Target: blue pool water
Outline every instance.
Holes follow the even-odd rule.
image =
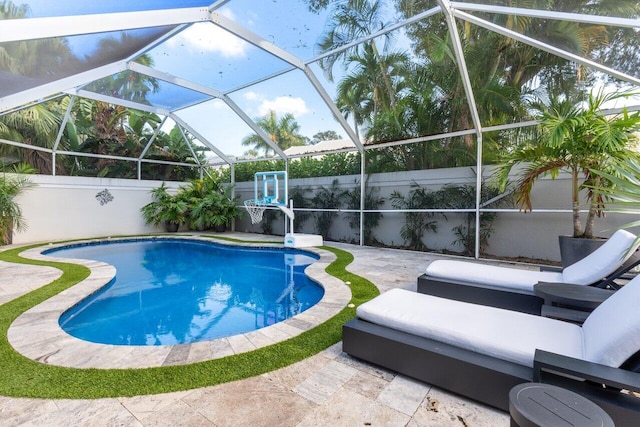
[[[316,304],[324,296],[322,287],[310,280],[303,272],[306,266],[318,259],[317,255],[294,249],[243,248],[190,240],[172,239],[158,239],[76,245],[45,252],[57,257],[90,259],[106,262],[116,267],[117,273],[114,280],[98,292],[82,301],[61,316],[59,323],[66,332],[78,338],[93,342],[118,345],[169,345],[204,341],[252,331],[289,318]]]

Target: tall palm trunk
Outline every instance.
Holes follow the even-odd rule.
[[[402,131],[401,125],[397,117],[397,113],[395,110],[395,93],[392,86],[390,75],[385,68],[385,64],[380,55],[373,39],[370,44],[374,57],[380,69],[380,72],[384,87],[384,92],[386,92],[386,99],[384,103],[384,108],[392,112],[394,119],[394,123],[398,132]]]

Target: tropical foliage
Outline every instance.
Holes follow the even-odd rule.
[[[0,175],[0,244],[10,244],[13,231],[19,232],[25,230],[27,225],[23,217],[21,208],[15,200],[21,193],[33,185],[26,174],[34,172],[32,167],[22,164],[12,166],[9,173],[3,172]]]
[[[466,91],[459,73],[451,35],[440,14],[418,21],[404,29],[412,45],[407,50],[396,50],[394,43],[395,31],[355,46],[349,44],[352,40],[373,34],[389,26],[382,11],[393,3],[400,17],[409,18],[434,6],[435,2],[428,0],[397,0],[393,2],[378,0],[347,0],[343,1],[307,0],[310,11],[328,9],[331,17],[317,43],[318,52],[329,53],[319,63],[330,80],[335,79],[337,84],[336,104],[369,144],[412,139],[436,134],[472,129],[474,125]],[[471,24],[458,24],[458,31],[478,112],[483,126],[529,120],[531,115],[526,103],[534,88],[542,85],[552,93],[573,96],[599,79],[607,78],[550,53]],[[537,19],[473,12],[480,18],[561,48],[579,56],[624,69],[633,75],[640,62],[640,56],[622,54],[638,52],[640,43],[632,31],[585,23]],[[462,136],[388,147],[368,152],[368,172],[384,171],[387,164],[398,164],[406,170],[471,165],[477,163],[476,141],[472,132]],[[640,3],[630,0],[617,2],[576,0],[565,2],[533,1],[527,7],[555,11],[624,16],[639,16]],[[505,131],[486,137],[483,152],[484,163],[493,162],[504,149],[515,144],[513,131]],[[501,0],[487,2],[505,6]],[[618,50],[607,49],[611,42]]]
[[[475,209],[476,199],[476,185],[460,185],[448,184],[438,190],[444,209]],[[460,214],[453,214],[462,218],[461,222],[452,229],[457,239],[452,244],[462,246],[464,255],[470,256],[475,253],[476,223],[476,211],[470,211]],[[511,203],[511,196],[500,197],[500,190],[495,186],[482,183],[481,193],[481,208],[497,208]],[[498,212],[481,212],[479,220],[479,237],[480,253],[484,253],[489,244],[489,239],[493,233],[493,224]]]
[[[288,113],[278,118],[275,111],[271,110],[266,116],[256,120],[256,124],[265,131],[272,143],[273,143],[281,149],[285,150],[293,146],[305,145],[306,138],[299,133],[300,127],[292,114]],[[252,134],[242,139],[242,145],[253,147],[249,154],[257,155],[261,150],[266,158],[275,155],[275,151],[259,134]]]
[[[182,186],[173,194],[169,192],[165,183],[151,191],[152,201],[140,209],[146,224],[157,226],[164,224],[176,231],[180,225],[187,224],[192,230],[206,230],[220,226],[224,228],[228,227],[241,213],[236,204],[238,198],[232,195],[233,187],[225,184],[220,175],[214,173],[204,178],[190,181],[186,186]]]
[[[363,243],[369,245],[378,242],[373,231],[379,224],[383,217],[382,212],[365,212],[363,219]],[[379,187],[369,187],[365,185],[364,210],[376,210],[381,208],[385,201],[383,197],[379,196]],[[345,192],[346,208],[359,210],[361,206],[361,187],[359,181],[354,181],[355,186],[352,190]],[[355,231],[355,236],[359,239],[360,231],[360,212],[348,212],[346,215],[350,228]]]
[[[188,204],[177,195],[169,192],[164,182],[160,187],[151,190],[152,201],[140,209],[146,224],[150,224],[157,227],[162,224],[166,225],[167,231],[177,231],[178,227],[186,221],[185,213],[187,212]]]
[[[601,90],[589,94],[586,104],[582,102],[573,102],[568,98],[552,98],[548,104],[538,101],[532,104],[540,121],[540,125],[538,137],[505,154],[497,173],[497,178],[504,189],[510,172],[514,166],[524,164],[514,190],[517,206],[527,211],[532,209],[531,194],[535,181],[548,174],[554,179],[563,169],[571,174],[571,205],[573,213],[573,237],[592,238],[595,218],[602,215],[605,204],[605,194],[594,189],[613,185],[613,182],[591,172],[597,170],[612,175],[617,171],[610,166],[615,162],[621,164],[632,159],[639,159],[636,132],[640,131],[640,112],[630,114],[624,108],[621,113],[606,115],[603,111],[604,105],[619,99],[631,96],[630,92],[616,92],[606,93]],[[585,198],[588,204],[588,212],[583,228],[580,213],[582,207],[580,191],[585,191]]]
[[[203,149],[196,146],[190,136],[178,138],[172,130],[169,134],[157,129],[161,122],[158,116],[100,102],[79,98],[72,103],[68,120],[62,122],[71,102],[71,97],[63,97],[0,116],[0,138],[35,147],[31,150],[18,145],[0,144],[0,154],[3,164],[27,163],[42,174],[79,175],[130,178],[137,177],[138,167],[137,159],[146,147],[146,159],[180,162],[196,165],[204,162]],[[48,81],[56,77],[53,73],[68,75],[76,73],[82,60],[91,63],[92,57],[77,59],[66,38],[45,38],[43,39],[3,43],[0,47],[0,70],[38,80]],[[159,82],[152,77],[126,70],[114,76],[109,76],[88,85],[83,89],[149,105],[148,96],[158,90]],[[184,180],[198,177],[198,169],[155,163],[153,168],[143,167],[144,178]],[[102,54],[117,52],[123,47],[135,43],[134,36],[123,32],[119,37],[100,38],[96,51]],[[27,4],[21,5],[5,0],[0,2],[0,19],[28,18],[31,13]],[[146,66],[153,66],[152,56],[142,54],[135,61]],[[58,154],[54,157],[51,152],[55,147],[56,151],[79,152],[81,156]],[[97,154],[108,156],[101,158],[91,157]]]
[[[335,211],[342,207],[346,195],[346,191],[340,187],[339,179],[334,179],[328,187],[322,186],[316,190],[312,199],[312,206],[317,209],[321,209],[325,210],[314,212],[314,217],[315,229],[318,234],[322,235],[325,240],[332,240],[330,234],[331,226],[339,214]]]
[[[622,213],[637,218],[640,213],[640,160],[636,158],[622,161],[613,161],[611,165],[611,173],[604,172],[593,168],[590,172],[599,176],[604,180],[612,183],[613,185],[597,188],[594,189],[611,199],[610,207],[606,209],[609,212]],[[640,220],[635,219],[627,224],[623,228],[636,228],[640,227]]]
[[[436,232],[438,223],[434,218],[436,213],[423,210],[439,208],[442,204],[440,194],[421,186],[415,182],[411,184],[411,190],[405,195],[396,190],[391,194],[390,198],[392,206],[396,209],[411,210],[411,211],[404,213],[405,222],[401,228],[400,235],[404,240],[408,248],[416,250],[424,250],[429,249],[424,242],[424,237],[427,232]]]

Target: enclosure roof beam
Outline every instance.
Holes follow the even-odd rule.
[[[470,80],[463,49],[452,8],[449,0],[438,0],[438,3],[441,5],[451,38],[460,75],[467,99],[467,102],[478,138],[482,137],[481,123],[472,86]]]
[[[68,104],[67,108],[59,129],[52,151],[55,153],[59,145],[65,130],[66,125],[69,120],[71,116],[72,108],[75,102],[76,98],[75,96],[71,96],[70,100]]]
[[[2,20],[3,31],[0,35],[0,43],[7,42],[39,39],[53,37],[59,37],[116,31],[165,26],[207,21],[211,13],[208,8],[184,8],[127,12],[99,14],[93,14]]]
[[[132,109],[161,115],[165,116],[171,113],[167,110],[148,105],[126,100],[81,89],[82,90],[69,90],[67,93],[85,98],[121,106]]]
[[[618,71],[562,49],[553,46],[499,25],[495,24],[462,11],[453,10],[453,15],[466,21],[516,40],[568,60],[602,72],[616,78],[626,81],[635,85],[640,86],[640,79]]]
[[[174,113],[170,113],[169,116],[178,124],[187,130],[193,135],[202,143],[213,151],[217,155],[228,164],[232,164],[233,160],[228,156],[221,151],[213,144],[200,134],[181,118]]]
[[[340,53],[358,45],[364,43],[380,36],[385,35],[395,30],[417,22],[441,12],[441,7],[435,7],[428,10],[401,21],[368,35],[355,40],[349,43],[317,56],[305,62],[308,64],[313,63],[330,56]]]
[[[209,11],[213,11],[220,8],[221,7],[228,3],[231,0],[216,0],[208,7]]]
[[[189,139],[185,133],[183,128],[179,126],[178,129],[179,129],[183,139],[185,143],[189,149],[195,161],[198,165],[198,166],[202,166],[202,164],[198,158],[192,146]]]
[[[83,72],[29,89],[10,95],[0,98],[0,113],[28,104],[30,104],[35,100],[41,101],[41,100],[91,82],[120,72],[126,70],[126,62],[120,61]]]
[[[165,81],[220,99],[224,102],[257,134],[283,159],[287,157],[283,150],[269,138],[265,131],[260,128],[236,103],[223,93],[215,89],[177,77],[168,73],[162,72],[146,66],[132,62],[128,64],[129,69],[151,77]],[[182,107],[173,111],[175,112],[186,107]]]
[[[140,160],[142,160],[150,148],[159,133],[161,129],[167,121],[168,117],[165,116],[161,122],[157,127],[152,136],[149,140],[145,147],[138,158]]]
[[[558,20],[599,25],[633,28],[640,28],[640,19],[635,19],[596,15],[592,15],[576,13],[570,13],[558,11],[543,10],[482,4],[471,3],[451,2],[451,5],[454,9],[481,12],[520,16],[525,16],[535,18]]]
[[[222,15],[216,12],[211,12],[211,22],[217,26],[235,35],[245,41],[292,65],[297,68],[302,69],[304,68],[305,64],[302,60],[279,47],[258,35],[250,31]]]
[[[305,66],[303,71],[315,89],[332,113],[334,117],[340,124],[347,134],[352,142],[361,154],[364,150],[363,145],[354,131],[344,118],[331,98],[313,72],[308,66]]]
[[[153,68],[134,62],[127,62],[127,68],[132,71],[177,85],[182,87],[208,95],[216,98],[220,98],[224,95],[219,91],[207,86],[202,85],[176,76],[165,72],[159,71]]]
[[[271,139],[268,134],[251,119],[231,98],[226,95],[222,95],[221,98],[227,105],[230,109],[236,113],[240,119],[244,122],[272,149],[277,153],[280,158],[284,159],[288,158],[285,152],[273,141]]]
[[[355,133],[344,119],[331,98],[327,93],[310,68],[299,58],[289,53],[258,35],[242,27],[225,17],[213,11],[211,21],[218,26],[234,34],[247,42],[272,55],[303,71],[312,85],[323,100],[334,116],[348,134],[355,146],[362,152],[363,148]]]

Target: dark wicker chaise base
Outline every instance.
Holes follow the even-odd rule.
[[[537,350],[533,369],[506,361],[396,330],[355,318],[343,325],[343,351],[355,357],[503,410],[508,412],[508,395],[511,388],[520,383],[535,381],[555,384],[577,392],[592,400],[606,411],[613,419],[617,426],[640,426],[640,399],[618,391],[622,389],[640,392],[640,373],[612,368]],[[601,383],[613,388],[603,389]]]
[[[461,282],[449,279],[442,279],[424,274],[418,277],[417,286],[417,291],[420,293],[477,304],[507,309],[531,314],[540,315],[543,303],[543,299],[532,294],[520,292],[516,290],[508,288],[500,288],[471,283]]]

